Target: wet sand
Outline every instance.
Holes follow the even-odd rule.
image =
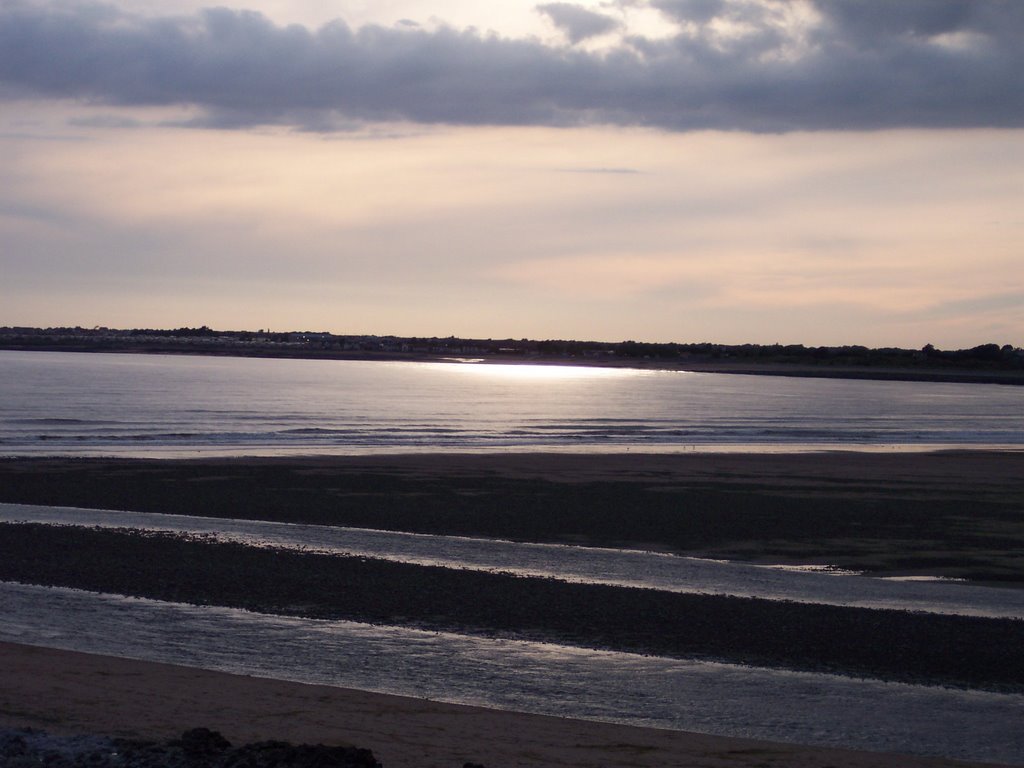
[[[971,765],[965,762],[782,744],[514,713],[329,687],[247,677],[184,667],[0,643],[0,664],[5,676],[0,691],[0,727],[35,727],[57,734],[89,733],[164,740],[198,725],[220,731],[235,745],[274,738],[299,743],[345,744],[368,748],[386,768],[458,767],[471,760],[491,768],[516,768],[520,766],[563,766],[567,768],[590,768],[690,766],[694,768],[823,768],[935,768]]]
[[[950,451],[925,453],[685,454],[426,454],[374,456],[164,460],[44,458],[0,459],[0,501],[340,525],[436,534],[627,547],[760,562],[826,564],[881,574],[935,575],[1024,586],[1024,452]]]
[[[644,548],[770,562],[827,563],[879,573],[941,574],[1019,587],[1024,581],[1024,452],[886,453],[631,455],[504,454],[168,460],[36,458],[0,460],[0,501],[359,526],[407,531]],[[550,765],[583,766],[941,766],[955,762],[789,746],[513,714],[331,688],[246,678],[190,669],[0,644],[0,723],[69,732],[97,732],[163,738],[200,725],[220,730],[236,743],[267,737],[309,742],[345,742],[372,749],[385,766],[461,765],[468,760],[489,766]]]
[[[911,683],[948,685],[1008,692],[1024,692],[1024,621],[669,592],[393,562],[371,558],[268,549],[183,534],[31,524],[0,524],[0,580],[63,587],[179,603],[226,606],[261,613],[398,626],[481,636],[527,639],[581,647],[680,658],[692,658]]]

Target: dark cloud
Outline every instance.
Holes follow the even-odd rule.
[[[667,15],[678,21],[685,22],[689,21],[699,23],[705,23],[723,13],[726,5],[726,0],[654,0],[651,5]]]
[[[575,4],[563,2],[556,2],[536,6],[537,10],[549,17],[552,22],[564,33],[571,43],[575,44],[589,38],[605,34],[614,30],[621,26],[617,20]]]
[[[906,35],[928,36],[953,32],[971,25],[974,8],[995,4],[970,0],[900,0],[896,2],[882,2],[878,0],[818,0],[819,9],[830,17],[848,34],[875,37],[879,36]]]
[[[120,129],[141,127],[145,124],[140,121],[127,117],[119,115],[95,115],[90,117],[74,118],[68,120],[68,124],[75,127]]]
[[[677,37],[658,41],[633,37],[616,50],[592,53],[442,27],[433,31],[405,26],[351,28],[340,20],[316,30],[276,25],[258,13],[211,9],[192,16],[154,18],[132,15],[109,6],[7,0],[0,8],[0,95],[63,98],[108,105],[186,105],[202,111],[199,123],[231,128],[273,123],[326,132],[362,120],[462,124],[629,124],[683,130],[707,128],[763,131],[1024,125],[1024,94],[1018,75],[1024,68],[1024,1],[1006,0],[814,0],[822,21],[797,34],[778,22],[789,0],[660,0],[655,4],[667,18],[689,22]],[[576,5],[550,4],[541,8],[576,40],[587,33]],[[716,38],[714,18],[743,23],[742,35]]]

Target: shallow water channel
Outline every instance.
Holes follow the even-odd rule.
[[[556,578],[579,583],[595,583],[692,593],[719,594],[845,606],[1024,619],[1024,590],[975,586],[961,583],[904,581],[868,577],[844,573],[820,573],[684,557],[643,551],[546,544],[527,544],[506,541],[260,521],[0,503],[0,522],[22,521],[64,525],[93,526],[215,535],[217,539],[264,547],[284,547],[308,552],[357,555],[418,564]]]
[[[943,756],[1024,765],[1024,696],[901,684],[574,648],[535,642],[490,639],[367,624],[274,616],[218,607],[203,607],[87,592],[0,582],[0,640],[171,663],[272,678],[339,686],[520,711],[798,743]]]

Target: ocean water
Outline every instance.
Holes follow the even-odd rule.
[[[417,451],[596,451],[797,450],[850,447],[866,450],[927,449],[942,447],[1024,447],[1024,388],[998,385],[834,380],[561,366],[301,360],[0,351],[0,455],[122,455],[145,456],[338,454]]]

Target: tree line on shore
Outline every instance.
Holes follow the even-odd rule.
[[[0,327],[0,349],[84,349],[100,351],[173,351],[177,349],[221,353],[312,354],[347,353],[355,355],[459,355],[629,361],[737,363],[851,367],[979,369],[1013,371],[1024,371],[1024,349],[1008,344],[987,343],[965,349],[942,350],[929,343],[920,349],[874,348],[858,345],[828,346],[806,346],[802,344],[737,344],[623,341],[615,342],[550,339],[471,339],[455,337],[411,337],[338,334],[308,331],[273,332],[261,329],[256,331],[216,330],[205,326],[170,329],[114,329],[103,327]]]

